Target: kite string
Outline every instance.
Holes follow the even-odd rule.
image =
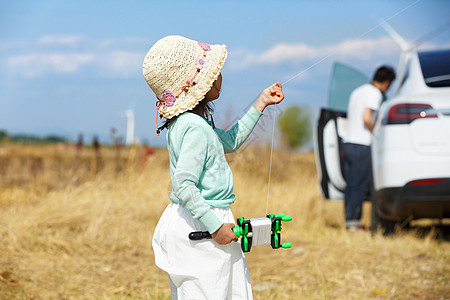
[[[272,167],[273,155],[274,143],[274,139],[275,133],[274,135],[275,129],[276,111],[275,106],[276,108],[276,104],[275,102],[274,107],[273,119],[272,130],[271,144],[270,157],[269,167],[268,184],[267,197],[266,206],[266,210],[265,215],[269,214],[268,213],[269,200],[270,190],[271,177]]]

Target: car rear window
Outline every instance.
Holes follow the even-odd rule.
[[[450,50],[440,50],[436,51],[425,52],[419,53],[419,58],[425,82],[428,86],[433,87],[450,87]]]

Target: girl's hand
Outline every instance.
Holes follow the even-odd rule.
[[[254,106],[257,109],[262,112],[264,111],[264,110],[267,106],[280,103],[284,98],[284,94],[283,93],[281,84],[278,82],[273,84],[264,90],[263,91],[260,95]]]
[[[211,234],[213,238],[217,243],[221,245],[225,245],[238,240],[238,237],[233,233],[232,228],[236,225],[232,223],[224,223],[220,228],[213,233]]]

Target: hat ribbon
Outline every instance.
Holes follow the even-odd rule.
[[[162,111],[166,105],[165,101],[162,101],[158,99],[158,101],[156,103],[157,110],[156,119],[156,128],[157,136],[159,136],[160,132],[160,130],[158,124],[158,115],[160,120],[162,117],[159,112],[162,108]]]

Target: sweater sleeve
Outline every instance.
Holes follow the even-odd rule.
[[[202,128],[198,126],[190,126],[183,136],[180,153],[177,163],[177,167],[172,178],[172,184],[174,195],[180,200],[181,204],[189,210],[194,218],[200,221],[210,233],[215,232],[222,224],[221,220],[216,216],[201,194],[197,186],[201,177],[206,160],[207,154],[207,141]]]
[[[245,141],[249,136],[255,127],[262,115],[262,112],[261,112],[252,106],[249,110],[230,130],[226,131],[216,128],[214,129],[216,133],[219,137],[224,148],[224,152],[232,152],[237,150]]]

